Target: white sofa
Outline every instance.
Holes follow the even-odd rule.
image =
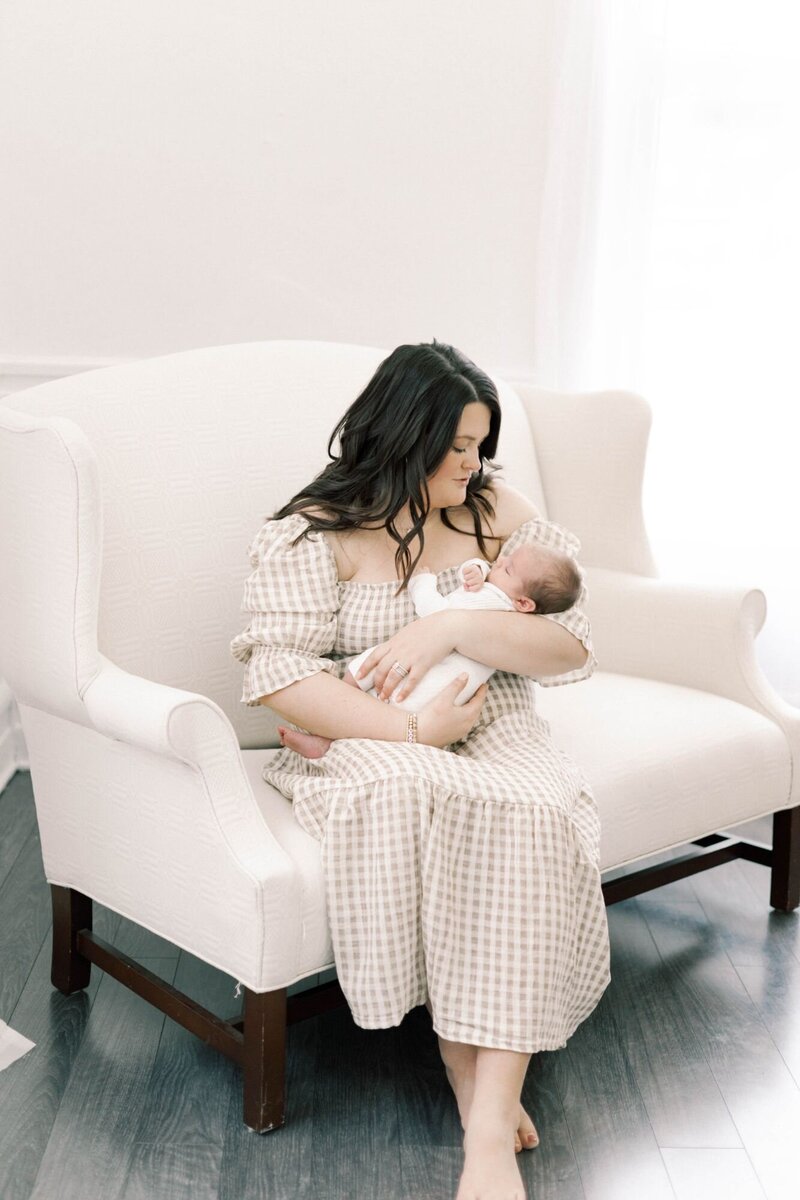
[[[53,983],[65,993],[86,986],[93,961],[244,1066],[244,1122],[261,1132],[284,1123],[285,1023],[344,1001],[336,981],[287,997],[286,987],[333,966],[318,845],[294,821],[290,803],[261,780],[262,765],[278,745],[271,711],[241,705],[241,666],[230,656],[229,641],[245,624],[240,608],[249,542],[263,521],[324,464],[328,433],[389,350],[290,340],[195,350],[73,376],[11,395],[0,410],[0,560],[3,570],[0,670],[18,700],[29,755],[45,867],[54,907]],[[507,478],[580,538],[600,670],[587,682],[538,690],[538,701],[558,743],[581,764],[593,785],[602,817],[602,869],[607,872],[677,845],[696,843],[682,859],[604,882],[607,904],[738,855],[772,866],[772,906],[790,912],[800,900],[800,713],[780,700],[756,667],[752,644],[766,613],[761,591],[668,585],[657,579],[641,516],[641,484],[650,417],[645,400],[625,392],[562,395],[498,380],[504,416],[499,453]],[[232,975],[246,989],[242,1022],[217,1018],[115,951],[90,932],[93,899]],[[773,812],[776,850],[719,832]]]

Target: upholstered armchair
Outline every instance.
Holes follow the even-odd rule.
[[[203,349],[82,374],[17,393],[0,410],[1,564],[0,672],[17,698],[30,761],[44,864],[53,899],[53,985],[66,994],[87,986],[93,962],[243,1066],[245,1124],[261,1132],[284,1124],[286,1024],[345,1001],[335,979],[300,992],[295,985],[333,967],[318,843],[298,826],[288,801],[262,780],[261,769],[278,744],[273,713],[241,704],[241,665],[230,656],[229,641],[246,623],[240,609],[249,543],[262,521],[325,463],[328,433],[388,351],[327,343],[268,342]],[[778,698],[757,667],[752,644],[765,616],[765,597],[757,590],[676,586],[658,580],[643,525],[640,499],[650,413],[644,399],[621,392],[563,395],[498,380],[504,415],[499,456],[508,480],[581,539],[599,669],[587,682],[537,690],[556,741],[586,770],[601,809],[603,873],[685,844],[687,855],[603,882],[607,904],[739,856],[761,863],[772,872],[771,906],[789,912],[800,898],[800,714]],[[244,990],[242,1020],[216,1016],[104,942],[91,931],[93,899],[229,974]],[[732,826],[773,812],[774,848],[727,834]]]

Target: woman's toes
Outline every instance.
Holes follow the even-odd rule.
[[[534,1125],[527,1113],[520,1103],[520,1118],[518,1130],[515,1136],[515,1143],[519,1141],[519,1148],[533,1149],[539,1142],[539,1138]]]

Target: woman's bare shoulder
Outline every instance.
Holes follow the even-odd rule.
[[[529,520],[541,517],[541,513],[525,494],[503,480],[494,478],[486,489],[494,505],[495,515],[492,521],[493,533],[496,537],[505,538],[522,524]]]

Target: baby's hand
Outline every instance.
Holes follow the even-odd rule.
[[[463,568],[462,576],[464,589],[468,591],[479,590],[482,586],[484,579],[483,573],[477,564],[470,564]]]
[[[420,564],[415,570],[413,574],[435,574],[429,566],[425,564]]]

